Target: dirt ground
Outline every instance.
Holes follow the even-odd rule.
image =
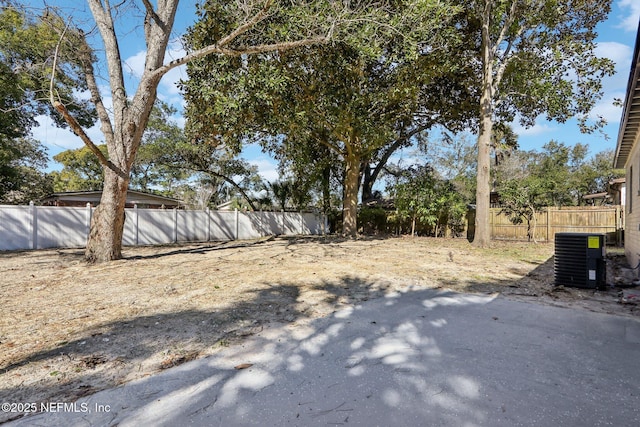
[[[268,238],[249,242],[208,243],[173,246],[125,248],[125,259],[109,263],[92,265],[84,263],[82,249],[0,253],[0,402],[65,402],[205,356],[255,333],[272,323],[287,323],[294,327],[329,314],[343,306],[378,297],[390,292],[429,288],[480,293],[499,293],[505,297],[627,316],[640,316],[640,311],[631,294],[622,295],[622,288],[632,284],[635,272],[625,267],[620,249],[609,250],[607,291],[553,287],[553,245],[495,241],[489,249],[475,249],[465,239],[402,238],[345,240],[333,237]],[[15,414],[0,413],[0,423]]]

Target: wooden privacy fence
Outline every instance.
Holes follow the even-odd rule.
[[[607,243],[622,245],[622,231],[624,227],[624,212],[621,206],[582,206],[580,207],[564,207],[560,208],[550,207],[545,208],[536,214],[536,220],[534,234],[535,239],[539,241],[553,241],[556,233],[566,232],[607,234]],[[513,224],[507,215],[501,212],[501,208],[491,208],[490,213],[490,219],[492,238],[503,239],[527,240],[527,225],[526,221],[521,224]]]

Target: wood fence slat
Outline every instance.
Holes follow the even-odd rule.
[[[610,243],[621,244],[621,232],[624,221],[621,206],[591,207],[564,207],[560,208],[550,207],[542,209],[536,216],[536,222],[534,236],[537,241],[553,241],[557,232],[575,232],[607,234],[607,238]],[[518,240],[527,239],[527,225],[526,221],[521,224],[513,224],[507,216],[501,212],[501,208],[492,208],[490,218],[492,238],[501,239],[511,239]]]

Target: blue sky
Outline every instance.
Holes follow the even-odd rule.
[[[614,0],[612,10],[607,21],[600,24],[598,28],[598,45],[597,52],[598,56],[611,58],[616,64],[615,75],[603,80],[604,96],[595,108],[593,113],[604,117],[608,123],[603,132],[611,139],[607,140],[600,132],[585,135],[579,132],[576,120],[572,120],[564,124],[546,121],[543,117],[539,119],[534,127],[527,129],[517,126],[516,130],[519,136],[520,148],[524,150],[538,149],[551,139],[570,145],[577,143],[589,144],[591,154],[610,148],[615,149],[622,110],[621,108],[613,106],[613,99],[618,98],[624,100],[629,74],[640,14],[640,0]]]
[[[594,110],[594,114],[603,115],[609,123],[603,131],[609,137],[608,141],[600,132],[589,135],[581,134],[574,119],[562,124],[539,119],[534,127],[527,129],[518,126],[514,127],[519,136],[520,149],[525,150],[539,149],[552,139],[570,145],[581,143],[589,145],[591,154],[610,148],[615,149],[622,108],[612,106],[614,98],[624,99],[640,12],[640,0],[614,0],[613,7],[608,19],[598,27],[598,55],[612,59],[616,64],[616,74],[604,81],[604,97]],[[143,67],[144,55],[144,39],[141,28],[133,28],[122,34],[120,45],[129,83],[129,95],[133,95],[133,86]],[[40,121],[41,125],[33,130],[33,136],[47,147],[51,156],[68,149],[82,147],[81,140],[69,131],[52,126],[50,119],[41,116]],[[195,18],[195,0],[182,0],[179,7],[175,28],[176,42],[172,44],[167,56],[167,61],[184,55],[177,38],[181,33]],[[183,67],[172,71],[164,77],[159,86],[159,98],[179,107],[183,105],[183,99],[176,86],[178,79],[187,77]],[[263,153],[254,145],[245,150],[244,157],[253,164],[258,166],[263,177],[270,181],[277,179],[276,163],[268,155]],[[71,14],[77,19],[87,19],[88,8],[84,2],[70,2],[66,0],[48,0],[47,4],[58,4],[66,12]],[[97,144],[102,143],[103,139],[98,124],[87,132]],[[106,105],[110,105],[109,91],[104,80],[103,91]],[[132,18],[142,12],[133,8],[127,12]],[[50,169],[59,169],[60,165],[51,160]],[[174,118],[179,125],[184,123],[183,117],[178,116]],[[35,6],[42,4],[42,0],[33,0],[29,3]]]

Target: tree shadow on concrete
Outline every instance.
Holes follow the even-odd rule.
[[[294,307],[299,293],[298,287],[282,285],[268,288],[247,296],[247,300],[222,310],[212,312],[192,310],[136,317],[93,327],[79,338],[69,342],[59,343],[52,348],[34,353],[25,359],[12,361],[8,365],[0,366],[0,376],[11,376],[16,368],[42,361],[46,362],[47,372],[43,372],[44,378],[34,384],[24,384],[14,388],[1,387],[0,392],[0,401],[42,401],[55,397],[57,401],[70,401],[101,389],[118,386],[126,377],[136,377],[136,371],[144,366],[145,360],[161,352],[164,356],[162,361],[154,366],[145,366],[144,369],[155,371],[165,369],[197,357],[210,348],[228,346],[255,333],[275,318],[296,320],[300,315]],[[122,350],[131,347],[131,342],[136,343],[135,351],[128,353]],[[73,367],[73,375],[58,366]],[[169,339],[176,336],[177,330],[179,339]]]
[[[173,425],[186,423],[184,408],[194,406],[186,412],[205,415],[204,424],[219,423],[226,425],[263,423],[261,413],[270,408],[244,401],[249,396],[268,391],[278,377],[293,374],[297,392],[283,396],[274,391],[274,399],[280,402],[296,400],[289,412],[290,420],[300,425],[333,424],[362,420],[373,405],[385,415],[381,418],[390,422],[388,410],[404,399],[413,400],[435,395],[436,399],[422,405],[406,405],[407,418],[424,415],[426,411],[440,410],[442,418],[452,422],[460,417],[477,422],[474,408],[465,401],[464,386],[477,388],[475,381],[462,373],[450,382],[444,375],[434,379],[433,384],[423,386],[412,380],[415,373],[425,373],[430,363],[441,364],[443,357],[435,340],[419,329],[425,326],[441,329],[445,324],[424,312],[441,305],[486,303],[489,299],[460,298],[453,292],[417,291],[409,309],[402,308],[395,319],[384,320],[377,309],[371,310],[359,304],[375,286],[357,278],[345,277],[338,282],[318,285],[328,292],[329,303],[335,303],[335,310],[329,316],[313,319],[296,326],[292,322],[274,323],[270,329],[254,329],[260,324],[259,311],[273,307],[274,300],[289,299],[289,312],[299,321],[307,316],[292,309],[298,296],[296,283],[290,283],[257,293],[251,300],[215,314],[234,318],[251,312],[251,333],[229,320],[213,333],[201,337],[209,345],[215,345],[235,331],[237,337],[218,352],[207,358],[173,367],[161,373],[163,386],[158,391],[148,386],[145,378],[127,385],[123,401],[116,402],[98,395],[90,396],[101,389],[116,387],[119,383],[104,381],[108,373],[89,370],[64,389],[65,394],[56,396],[55,401],[70,402],[78,399],[110,405],[114,411],[109,414],[59,414],[76,416],[74,423],[87,422],[91,425]],[[211,322],[214,314],[187,310],[181,312],[138,318],[108,325],[111,350],[101,349],[106,358],[118,358],[117,344],[122,340],[139,339],[139,351],[135,358],[122,362],[134,368],[137,361],[153,354],[162,335],[150,333],[142,340],[133,330],[152,331],[159,323],[172,328],[185,328],[184,323]],[[344,370],[340,381],[363,381],[369,375],[385,384],[386,390],[378,390],[377,382],[366,385],[358,396],[347,396],[330,373]],[[20,363],[54,357],[62,352],[81,360],[81,339],[47,352],[35,354]],[[46,392],[35,385],[3,391],[2,399],[13,401],[30,400],[29,395]],[[240,419],[233,412],[228,419],[207,418],[208,410],[242,405],[244,414]],[[145,401],[132,419],[119,419],[119,411],[133,401]],[[348,355],[334,354],[330,344],[338,339],[347,343]],[[400,306],[397,295],[376,299],[386,307]],[[311,395],[318,392],[329,397],[329,402],[320,404]],[[176,405],[175,396],[186,391],[188,402]],[[44,421],[26,418],[20,421],[34,426]],[[98,380],[102,383],[99,388],[91,385]],[[446,407],[454,400],[455,410]],[[225,333],[220,329],[223,325],[230,330]],[[144,412],[146,419],[135,419]],[[244,364],[247,369],[233,369]],[[95,338],[87,335],[82,340]],[[63,424],[70,421],[58,419]]]
[[[301,300],[299,284],[268,284],[268,288],[246,294],[246,300],[218,311],[188,310],[135,317],[93,327],[72,341],[59,343],[45,350],[34,352],[24,359],[11,361],[8,365],[0,366],[0,377],[14,375],[17,368],[31,365],[41,367],[40,380],[14,387],[0,387],[0,402],[38,402],[51,400],[69,402],[104,389],[115,387],[127,381],[164,370],[236,344],[258,333],[273,323],[291,324],[297,321],[317,317],[334,311],[343,306],[381,296],[383,291],[357,278],[345,277],[336,282],[325,282],[316,286],[316,290],[326,292],[322,310]],[[0,414],[0,422],[6,419],[7,414]],[[131,343],[136,343],[132,351],[124,351],[131,348]],[[151,366],[148,360],[153,357],[155,361]],[[163,355],[158,362],[158,354]]]
[[[336,283],[324,283],[332,296],[349,299],[352,303],[341,305],[330,315],[298,325],[279,324],[258,333],[209,357],[181,365],[155,376],[81,399],[90,407],[98,404],[111,406],[108,413],[80,413],[42,414],[19,421],[18,425],[187,425],[487,425],[506,426],[529,423],[534,415],[537,424],[572,423],[587,416],[595,424],[609,422],[613,412],[616,420],[637,421],[637,412],[629,399],[622,399],[613,407],[603,396],[630,395],[638,390],[632,359],[604,346],[594,350],[591,356],[621,377],[619,381],[608,383],[585,366],[585,354],[566,350],[585,338],[582,329],[568,328],[570,332],[563,333],[545,311],[526,303],[509,309],[493,296],[464,294],[447,291],[407,289],[362,304],[353,302],[359,297],[344,294],[344,287],[351,284],[363,293],[375,285],[358,279],[346,277]],[[549,342],[544,349],[531,348],[534,337],[537,344]],[[555,332],[549,337],[549,330],[539,327],[542,322]],[[284,288],[297,288],[297,283],[285,283]],[[535,363],[542,358],[556,363]],[[575,320],[578,324],[586,320],[584,316]]]

